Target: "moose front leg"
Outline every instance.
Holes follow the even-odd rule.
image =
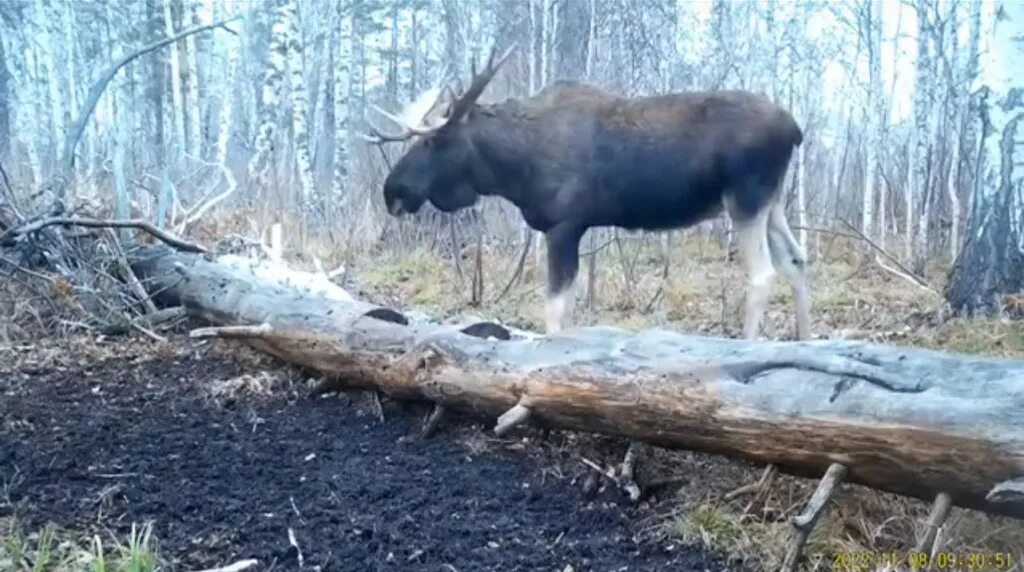
[[[575,225],[563,224],[554,227],[546,232],[548,272],[547,281],[547,296],[545,312],[546,318],[546,334],[560,332],[564,326],[565,315],[571,308],[573,301],[573,285],[578,272],[579,258],[579,244],[585,229]]]

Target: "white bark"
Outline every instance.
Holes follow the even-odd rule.
[[[233,88],[236,83],[235,79],[239,62],[241,47],[239,41],[231,41],[226,45],[227,57],[227,68],[224,75],[224,87],[222,94],[221,109],[219,115],[219,125],[216,146],[216,162],[222,166],[226,166],[229,142],[233,118],[234,103]],[[234,0],[226,0],[226,10],[229,14]]]
[[[349,116],[350,112],[349,100],[351,77],[353,22],[354,16],[342,13],[339,6],[340,22],[336,29],[334,63],[333,101],[334,139],[332,199],[337,200],[343,196],[348,175]]]
[[[587,50],[585,64],[585,76],[588,80],[592,80],[596,46],[596,37],[597,21],[596,0],[589,0],[589,17]],[[667,72],[664,76],[666,81],[669,81]]]
[[[866,146],[866,160],[863,185],[862,210],[862,221],[861,230],[865,235],[870,237],[874,235],[873,225],[874,219],[874,188],[876,162],[873,142],[869,140]],[[869,125],[869,129],[874,128],[871,124],[875,121],[869,118],[865,121]]]
[[[45,70],[48,93],[47,103],[51,114],[50,124],[50,130],[45,141],[49,141],[47,155],[52,165],[57,159],[59,155],[59,142],[63,140],[65,111],[64,106],[64,98],[61,92],[61,74],[57,66],[57,60],[59,56],[55,54],[59,44],[55,39],[55,25],[59,22],[54,5],[37,4],[45,17],[40,28],[40,35],[36,38],[42,45],[42,56]]]
[[[197,40],[195,36],[187,36],[185,40],[185,45],[187,72],[187,104],[184,110],[188,134],[187,151],[191,156],[199,158],[202,152],[202,126],[201,106],[198,83],[197,47]],[[197,7],[195,3],[190,0],[186,0],[183,5],[182,30],[197,25],[196,11]]]
[[[929,10],[926,0],[918,0],[918,28],[915,91],[913,104],[914,110],[913,169],[913,184],[910,191],[921,200],[915,202],[920,205],[917,215],[918,226],[916,234],[908,234],[908,240],[914,240],[914,246],[908,250],[908,255],[913,252],[915,260],[923,260],[927,250],[929,192],[930,180],[927,162],[929,157],[931,128],[931,110],[933,71],[931,49],[931,31],[926,15]],[[911,209],[908,209],[908,219],[912,217]]]
[[[29,42],[25,47],[27,74],[30,95],[28,119],[23,122],[23,129],[26,134],[25,138],[27,158],[34,185],[40,185],[43,180],[42,160],[39,142],[45,141],[49,134],[45,133],[45,127],[49,122],[46,111],[46,100],[47,96],[43,89],[45,82],[41,68],[40,60],[41,56],[38,44]],[[36,10],[31,11],[29,28],[36,30],[42,28],[39,21],[45,17],[40,12],[40,6],[36,4]]]
[[[285,40],[287,47],[287,63],[290,85],[292,108],[293,137],[295,148],[296,167],[298,171],[298,179],[304,210],[308,212],[316,202],[315,184],[313,179],[312,162],[310,153],[308,119],[308,98],[304,76],[304,42],[296,21],[296,3],[290,0],[281,9],[287,13],[284,17],[288,25],[284,28]]]
[[[279,10],[276,15],[271,34],[270,47],[259,100],[259,121],[253,154],[247,167],[250,183],[266,189],[268,176],[270,169],[270,153],[277,131],[277,113],[280,102],[281,85],[286,68],[287,55],[286,30],[292,25],[287,20],[291,13],[286,10]]]
[[[917,182],[917,175],[918,152],[915,136],[909,145],[909,155],[907,163],[907,182],[904,188],[905,216],[904,237],[904,255],[906,260],[912,260],[914,253],[914,238],[915,202],[914,198]]]
[[[955,261],[959,250],[960,201],[958,190],[958,177],[960,165],[959,155],[960,153],[960,140],[959,135],[953,138],[953,148],[951,154],[951,162],[947,187],[948,197],[950,201],[950,225],[949,246],[950,262]]]
[[[529,60],[528,64],[529,68],[529,95],[536,93],[537,87],[537,62],[538,56],[536,48],[536,0],[528,0],[529,22]]]
[[[1024,140],[1020,131],[1024,131],[1020,126],[1024,121],[1014,121],[1022,111],[1020,101],[1015,107],[1004,101],[1012,91],[1024,88],[1020,70],[1024,68],[1024,45],[1019,38],[1021,24],[1024,23],[1024,5],[1014,2],[1002,2],[1001,6],[1005,13],[1004,19],[996,20],[993,13],[985,14],[990,31],[988,37],[989,45],[980,52],[984,54],[981,60],[981,83],[991,91],[988,97],[988,117],[991,124],[991,134],[984,140],[985,148],[984,165],[979,166],[986,197],[990,197],[1000,190],[1000,185],[1014,188],[1021,184],[1024,173],[1019,167],[1024,165],[1024,159],[1018,151],[1016,158],[1004,157],[1002,146],[1004,138],[1009,137],[1014,141]],[[1006,134],[1005,129],[1011,125],[1016,125],[1018,133]],[[1014,159],[1007,163],[1005,159]],[[1024,147],[1018,143],[1016,147]]]
[[[866,124],[868,131],[867,135],[866,162],[864,176],[862,231],[868,237],[875,235],[875,189],[878,165],[877,155],[883,142],[882,133],[886,124],[884,98],[884,92],[881,75],[881,29],[883,24],[881,5],[878,0],[867,0],[867,21],[862,22],[863,33],[866,37],[869,71],[868,99]],[[883,245],[884,239],[884,224],[879,235]],[[884,204],[878,207],[884,209]]]
[[[542,30],[541,35],[540,88],[547,84],[548,80],[549,55],[550,45],[550,27],[549,22],[550,4],[550,0],[540,0],[541,4],[541,22]]]
[[[76,69],[78,69],[76,65],[75,37],[74,12],[70,4],[65,4],[62,13],[62,24],[64,33],[65,59],[64,66],[66,78],[68,109],[73,111],[79,108],[77,93]],[[79,161],[75,167],[77,172],[81,172],[86,161]]]
[[[177,42],[171,44],[169,54],[171,82],[171,108],[168,113],[173,123],[173,136],[168,134],[167,138],[170,142],[171,148],[177,149],[176,154],[184,153],[186,143],[185,116],[180,65],[180,57]],[[175,35],[176,31],[174,26],[170,1],[165,1],[164,8],[165,31],[168,37]]]
[[[349,96],[348,101],[350,117],[361,117],[365,107],[364,92],[365,84],[366,54],[364,42],[366,35],[365,25],[358,14],[358,10],[354,8],[360,4],[354,3],[351,12],[352,30],[349,48],[351,55],[349,67]]]

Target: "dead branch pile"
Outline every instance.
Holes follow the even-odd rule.
[[[58,201],[42,215],[27,218],[12,201],[0,201],[0,317],[0,342],[78,331],[114,335],[137,332],[158,340],[164,339],[160,332],[184,320],[184,309],[171,307],[158,309],[152,298],[152,290],[140,281],[131,268],[128,254],[137,243],[158,240],[183,251],[206,252],[206,248],[142,220],[106,220],[89,216],[80,209],[67,213]]]

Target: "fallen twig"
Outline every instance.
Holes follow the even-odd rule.
[[[288,528],[288,539],[291,546],[295,548],[298,562],[299,568],[302,568],[304,560],[301,550],[298,544],[292,528]]]
[[[933,293],[937,293],[937,291],[925,281],[904,265],[887,251],[861,232],[856,226],[843,219],[837,219],[860,239],[866,243],[876,251],[894,264],[902,272],[897,272],[885,266],[876,259],[876,261],[883,269],[893,273]]]
[[[151,297],[144,288],[131,268],[115,232],[111,229],[107,229],[113,246],[114,255],[118,265],[126,281],[134,294],[138,297],[140,301],[146,309],[146,314],[151,314],[157,312],[157,308]]]
[[[837,463],[833,463],[822,478],[818,486],[807,503],[804,511],[791,519],[793,533],[781,570],[788,572],[795,570],[807,540],[819,519],[824,512],[835,491],[842,482],[847,470],[845,466]]]
[[[242,560],[227,566],[202,570],[196,572],[240,572],[258,565],[258,560],[254,559],[248,559],[246,560]]]
[[[945,523],[952,506],[952,499],[948,493],[942,492],[937,495],[934,501],[927,521],[925,524],[925,529],[915,545],[914,553],[921,553],[931,555],[936,543],[940,531]]]

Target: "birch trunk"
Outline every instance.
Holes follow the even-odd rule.
[[[862,231],[867,236],[871,237],[875,235],[876,221],[875,208],[876,200],[875,187],[877,180],[878,161],[877,156],[883,143],[882,133],[886,123],[884,99],[881,72],[881,28],[883,24],[881,5],[877,0],[866,0],[867,20],[862,25],[866,41],[869,69],[868,99],[866,124],[868,129],[864,181]],[[879,235],[883,245],[885,240],[883,227]],[[884,204],[878,207],[884,210]]]
[[[300,193],[304,216],[320,206],[316,193],[309,142],[308,109],[309,103],[304,76],[304,38],[296,20],[296,5],[294,0],[288,0],[281,9],[286,13],[283,17],[287,25],[284,29],[283,41],[287,47],[287,65],[290,82],[290,90],[292,106],[292,121],[295,158]]]
[[[537,46],[536,7],[537,0],[528,0],[529,20],[529,60],[528,64],[529,82],[529,95],[531,96],[537,92],[537,63],[538,59]]]
[[[174,136],[169,138],[170,147],[175,150],[175,156],[179,155],[186,150],[186,139],[185,114],[178,42],[170,45],[169,56],[171,83],[171,106],[165,106],[173,123],[173,130]],[[166,0],[164,4],[164,10],[165,32],[168,37],[172,36],[176,33],[172,14],[171,5],[172,0]]]
[[[0,161],[7,161],[12,154],[11,137],[14,110],[11,105],[13,88],[11,75],[8,71],[7,54],[10,50],[7,30],[0,26]]]
[[[1016,24],[1024,20],[1024,5],[1005,2],[1003,18],[994,18],[995,14],[989,14],[993,29],[981,71],[983,87],[979,93],[978,108],[980,112],[982,154],[979,163],[972,214],[959,257],[950,274],[946,297],[955,311],[965,314],[995,314],[1003,311],[1006,296],[1012,297],[1024,290],[1024,235],[1017,219],[1022,207],[1020,189],[1024,184],[1023,154],[1018,150],[1024,140],[1024,86],[1019,71],[1024,64],[1024,50],[1016,36],[1019,29]]]
[[[866,154],[863,186],[862,209],[862,221],[861,230],[864,235],[870,237],[874,236],[874,194],[873,189],[875,178],[875,152],[873,142],[869,139],[867,143],[865,152]],[[874,128],[872,119],[867,119],[866,122],[869,126],[869,130]]]
[[[63,134],[65,130],[65,100],[61,88],[61,74],[57,65],[58,55],[56,51],[61,43],[56,40],[56,30],[55,25],[61,21],[54,6],[40,3],[45,17],[44,23],[41,27],[41,34],[38,39],[42,44],[42,50],[48,91],[47,104],[50,110],[51,116],[49,124],[50,130],[46,141],[49,142],[46,154],[49,160],[50,170],[59,159],[59,142],[63,140]]]
[[[947,190],[950,207],[949,254],[951,262],[955,261],[957,255],[959,251],[959,236],[960,214],[961,209],[958,188],[960,165],[960,146],[959,133],[953,140],[953,147],[951,153],[949,173],[947,184]]]
[[[27,158],[34,185],[40,185],[43,181],[42,159],[41,155],[40,142],[45,140],[48,135],[45,128],[49,121],[46,111],[46,95],[41,86],[45,85],[39,62],[40,57],[38,45],[33,43],[25,47],[27,78],[32,101],[28,104],[30,119],[24,129]],[[31,12],[30,29],[38,29],[39,25],[37,21],[39,17],[38,9]]]
[[[79,108],[78,95],[78,83],[76,79],[76,72],[78,68],[76,60],[78,52],[75,48],[75,33],[74,10],[70,4],[64,4],[61,20],[64,34],[65,59],[64,68],[66,73],[67,109],[72,113]],[[77,174],[76,179],[81,180],[84,167],[87,161],[76,162],[75,169]]]
[[[351,9],[352,31],[349,49],[351,56],[349,71],[349,88],[348,111],[349,117],[362,118],[365,110],[365,102],[364,93],[366,74],[366,55],[365,51],[366,25],[364,18],[359,11],[361,4],[353,1]]]
[[[185,47],[187,71],[186,79],[187,87],[187,105],[184,110],[187,123],[187,153],[196,158],[202,158],[202,107],[199,92],[199,82],[197,40],[195,36],[187,36],[185,40]],[[182,30],[199,24],[196,12],[197,8],[194,0],[185,0],[182,9]]]
[[[540,70],[540,83],[539,87],[542,88],[548,83],[548,73],[550,49],[550,26],[549,24],[550,0],[540,0],[541,4],[541,37]]]
[[[419,61],[420,35],[419,12],[416,6],[412,6],[410,10],[411,15],[410,38],[410,51],[409,55],[410,65],[410,79],[409,86],[410,100],[414,99],[419,93]]]
[[[914,245],[911,250],[916,270],[920,271],[927,254],[927,246],[930,185],[930,172],[928,165],[930,159],[931,111],[932,91],[931,86],[933,69],[931,55],[931,39],[932,31],[926,15],[929,9],[928,4],[925,0],[918,0],[917,6],[918,16],[918,31],[914,102],[913,100],[915,129],[914,128],[913,179],[914,185],[910,190],[920,199],[917,203],[920,211],[917,215],[917,232],[911,235]],[[913,217],[913,213],[908,208],[908,218]]]
[[[913,260],[914,252],[914,238],[915,202],[914,197],[917,186],[916,173],[917,175],[918,151],[916,141],[916,137],[914,137],[908,146],[907,177],[907,182],[904,188],[905,214],[904,237],[904,256],[907,261]]]
[[[259,120],[253,154],[247,168],[249,182],[259,188],[265,190],[269,187],[269,181],[272,146],[276,137],[278,113],[281,97],[281,86],[286,69],[287,55],[287,31],[291,24],[288,20],[289,12],[284,9],[278,9],[272,27],[268,58],[262,83],[259,104]]]
[[[224,168],[229,170],[227,166],[227,161],[234,109],[234,92],[241,49],[240,41],[229,41],[225,47],[227,63],[222,91],[216,145],[216,162]],[[226,16],[230,15],[233,9],[234,0],[226,0],[224,7]]]
[[[349,97],[352,90],[351,82],[352,46],[354,15],[344,14],[339,3],[340,25],[335,28],[335,43],[333,89],[333,118],[334,122],[333,175],[332,199],[338,202],[344,195],[349,169],[349,136],[350,132],[349,115]]]

